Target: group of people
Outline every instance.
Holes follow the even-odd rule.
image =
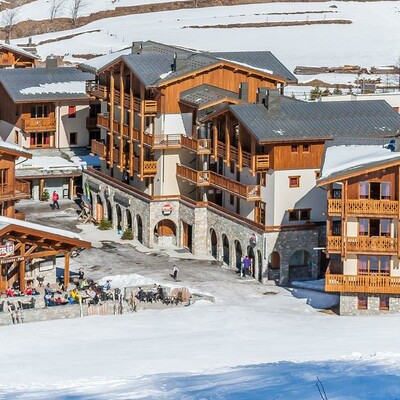
[[[7,297],[26,296],[39,295],[39,292],[34,288],[29,285],[27,287],[24,291],[20,291],[20,286],[19,281],[14,281],[12,285],[13,286],[8,287],[5,291]]]
[[[61,281],[57,289],[55,290],[51,287],[49,282],[45,287],[45,294],[44,298],[46,307],[47,306],[55,306],[68,304],[69,301],[64,297],[61,296],[64,295],[65,290],[64,286],[62,282]]]
[[[240,275],[241,277],[252,276],[253,274],[253,270],[252,259],[247,255],[242,259],[240,267]]]
[[[164,302],[164,291],[161,285],[154,284],[152,288],[146,292],[140,286],[138,289],[138,293],[137,291],[136,298],[141,302],[150,302],[150,303],[158,301]]]

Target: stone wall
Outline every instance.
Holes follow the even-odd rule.
[[[389,295],[389,310],[379,310],[380,301],[379,294],[368,294],[368,309],[358,309],[358,297],[357,293],[340,293],[340,315],[355,316],[367,315],[371,315],[385,313],[400,313],[400,295]]]

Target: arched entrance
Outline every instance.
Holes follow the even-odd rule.
[[[241,266],[242,256],[242,249],[239,241],[236,240],[235,243],[235,262],[236,268],[240,270]]]
[[[217,236],[214,229],[210,229],[210,252],[212,256],[216,259],[217,259],[217,251],[218,243]]]
[[[230,260],[229,253],[229,242],[227,237],[224,233],[222,236],[223,244],[223,262],[228,265],[229,265]]]
[[[280,276],[280,254],[276,251],[274,251],[270,253],[268,260],[268,279],[271,280],[279,280]]]
[[[311,274],[311,258],[309,252],[304,250],[297,250],[291,255],[289,262],[289,281],[295,280],[310,279],[312,275]]]
[[[129,209],[126,209],[126,215],[127,229],[133,230],[132,229],[132,217],[131,213]]]
[[[250,275],[253,277],[255,277],[255,257],[254,250],[252,246],[248,246],[247,249],[247,254],[251,261],[250,268]]]
[[[117,203],[116,207],[117,223],[117,230],[120,231],[122,230],[122,213],[121,208]]]
[[[166,219],[162,219],[164,220],[159,221],[154,228],[154,236],[157,241],[158,245],[166,246],[171,245],[176,245],[176,224],[172,220]]]
[[[95,219],[98,223],[99,222],[104,219],[104,213],[102,200],[100,196],[100,195],[97,194],[96,197],[96,204],[95,215]]]
[[[107,199],[106,201],[107,209],[107,217],[108,221],[112,222],[113,220],[112,210],[112,206],[110,200]]]
[[[141,215],[136,215],[136,234],[137,240],[141,243],[143,243],[143,227],[142,220],[140,216]]]
[[[257,253],[258,271],[258,278],[257,278],[259,282],[262,282],[263,274],[263,267],[262,258],[262,254],[260,250],[258,250]]]

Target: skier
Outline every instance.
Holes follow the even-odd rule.
[[[56,191],[53,191],[52,197],[53,205],[53,209],[57,208],[58,209],[60,208],[58,203],[59,197]]]
[[[179,270],[176,266],[175,264],[173,267],[173,277],[176,282],[177,278]]]

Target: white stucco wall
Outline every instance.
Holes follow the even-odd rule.
[[[55,146],[59,148],[74,147],[81,147],[89,145],[89,133],[86,128],[86,119],[89,115],[89,104],[83,105],[76,105],[76,118],[68,118],[68,105],[61,105],[56,107],[57,129],[55,137]],[[77,132],[77,145],[70,145],[70,132]]]
[[[269,186],[271,179],[275,179],[273,199],[272,198],[274,211],[273,220],[271,225],[280,225],[289,223],[287,210],[292,209],[311,209],[311,221],[321,221],[325,220],[324,214],[326,211],[326,191],[315,186],[315,169],[303,169],[301,170],[288,170],[271,172],[273,176],[267,176],[266,191],[271,190]],[[289,188],[289,176],[300,176],[300,186],[295,188]],[[271,203],[271,197],[267,195],[263,201],[267,201],[267,210]],[[300,221],[294,221],[294,223],[303,223]],[[263,189],[263,194],[266,192]]]
[[[161,114],[155,118],[155,135],[174,134],[185,134],[190,137],[192,136],[192,113],[183,113],[181,114]]]
[[[399,260],[398,258],[394,256],[391,261],[391,276],[400,276],[400,267]]]
[[[23,134],[20,129],[13,125],[3,120],[0,120],[0,135],[2,139],[4,141],[9,143],[18,145],[22,147],[28,147],[29,145],[29,141]],[[18,133],[18,143],[15,142],[15,137],[14,132],[17,131]]]
[[[355,255],[348,255],[348,257],[347,259],[343,261],[343,274],[346,275],[357,275],[358,267],[358,263],[357,256]]]
[[[357,237],[358,235],[358,222],[355,220],[350,220],[352,221],[347,221],[347,236],[350,237]]]

